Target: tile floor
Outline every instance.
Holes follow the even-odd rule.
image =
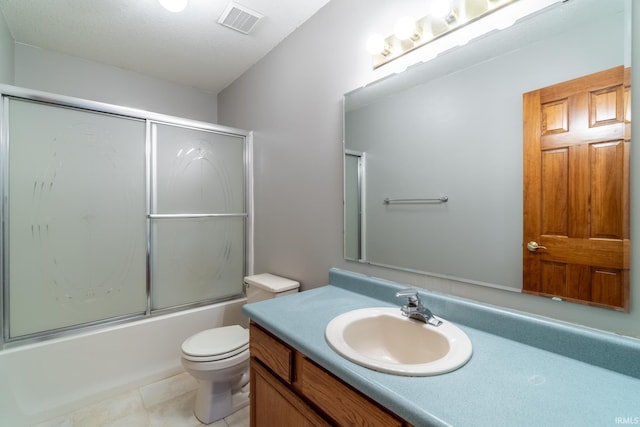
[[[197,384],[196,380],[185,372],[122,394],[66,415],[38,424],[33,427],[201,427],[206,426],[199,422],[193,413],[193,409]],[[224,419],[208,425],[208,427],[249,427],[249,408],[248,406]]]

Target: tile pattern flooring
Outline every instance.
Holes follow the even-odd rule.
[[[66,415],[38,424],[33,427],[201,427],[206,426],[199,422],[193,413],[197,383],[195,379],[185,372],[139,388],[95,404]],[[208,425],[208,427],[249,427],[249,408],[248,406],[224,419]]]

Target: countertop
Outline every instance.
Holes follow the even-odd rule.
[[[245,305],[244,312],[253,320],[355,388],[416,426],[581,426],[612,426],[640,424],[640,344],[638,340],[610,335],[511,312],[498,310],[484,305],[421,290],[424,302],[437,316],[453,322],[468,335],[473,345],[473,355],[468,363],[454,372],[430,377],[404,377],[377,372],[348,361],[333,351],[325,341],[324,330],[329,321],[338,315],[351,310],[369,307],[399,306],[394,293],[405,286],[340,270],[331,269],[329,285],[280,298]],[[561,350],[557,352],[533,344],[552,341]],[[464,317],[471,309],[478,327]],[[586,361],[565,355],[583,355]],[[512,331],[505,322],[517,327],[518,331]],[[491,329],[487,324],[498,324]]]

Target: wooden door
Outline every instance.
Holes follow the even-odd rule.
[[[326,427],[330,425],[300,398],[267,370],[261,363],[252,358],[250,367],[251,389],[250,397],[251,403],[250,426],[255,427],[289,426],[310,427]]]
[[[628,311],[629,277],[629,225],[630,71],[621,66],[523,94],[524,136],[524,203],[523,292],[561,298],[577,302]]]

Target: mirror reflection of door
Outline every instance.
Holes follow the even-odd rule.
[[[355,260],[359,260],[363,258],[362,231],[363,166],[364,154],[346,149],[345,154],[344,200],[345,224],[344,246],[345,258]]]
[[[523,287],[524,292],[625,311],[629,310],[629,225],[630,71],[621,66],[523,94],[524,135],[524,208]]]

